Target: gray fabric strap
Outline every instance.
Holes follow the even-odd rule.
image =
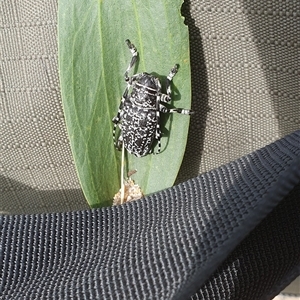
[[[274,289],[289,276],[295,276],[299,267],[300,232],[299,228],[300,136],[299,131],[264,148],[188,181],[135,202],[116,207],[94,210],[50,214],[2,216],[2,294],[5,299],[186,299],[198,292],[193,299],[266,299],[267,295],[274,293]],[[277,268],[266,276],[263,267],[267,257],[267,264]],[[281,245],[275,244],[276,251],[272,254],[272,244],[262,242],[279,238]],[[288,214],[285,222],[278,227],[281,211]],[[253,277],[268,276],[267,280],[257,280],[253,289]],[[206,282],[218,266],[219,273]],[[280,203],[279,213],[270,212]],[[227,256],[225,270],[221,264]],[[214,282],[216,276],[220,281],[219,285]],[[238,287],[233,284],[236,279],[239,283]],[[248,263],[248,269],[241,273]]]

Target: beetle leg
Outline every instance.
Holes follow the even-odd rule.
[[[116,148],[118,148],[118,146],[116,140],[116,129],[117,125],[115,122],[113,129],[113,141]]]
[[[123,143],[122,130],[119,137],[117,141],[116,140],[116,129],[118,125],[118,124],[120,121],[120,119],[116,119],[115,122],[113,118],[114,125],[113,130],[113,141],[116,149],[121,150],[122,144]],[[120,125],[119,123],[119,127],[120,129]]]
[[[159,134],[158,141],[158,148],[156,153],[154,154],[159,154],[161,150],[161,141],[160,140],[161,138]]]
[[[174,77],[178,71],[178,65],[176,64],[170,71],[167,77],[166,82],[166,89],[167,93],[165,94],[161,94],[160,97],[160,101],[166,103],[170,102],[171,100],[171,92],[172,94],[171,83]]]
[[[194,113],[192,110],[181,108],[175,108],[169,109],[164,106],[165,105],[160,104],[159,107],[159,111],[165,113],[176,113],[174,112],[187,115],[190,115]]]
[[[161,137],[160,122],[160,112],[158,109],[156,112],[157,125],[156,126],[155,139],[156,139],[158,144],[158,148],[156,152],[153,154],[159,154],[161,150],[161,140],[160,142]],[[152,153],[152,150],[151,151]]]
[[[159,111],[157,111],[157,119],[158,121],[156,126],[155,139],[160,140],[161,135],[160,124],[159,117],[160,119]]]
[[[152,153],[155,154],[155,155],[160,153],[161,151],[161,142],[160,138],[161,140],[161,136],[159,133],[157,138],[157,133],[156,131],[156,136],[158,147],[157,151],[154,153],[153,153],[153,149],[151,149],[148,153],[148,154],[152,154]]]
[[[119,106],[117,114],[112,120],[113,123],[118,124],[120,122],[122,114],[122,109],[123,111],[124,104],[128,96],[128,92],[130,85],[128,84],[122,96],[120,105]]]
[[[163,102],[169,102],[171,99],[171,91],[172,93],[171,87],[171,83],[173,79],[173,78],[176,74],[178,71],[178,66],[176,63],[173,68],[170,71],[167,77],[166,83],[166,87],[167,97],[165,97],[165,99],[166,101]]]
[[[120,151],[122,149],[123,141],[123,137],[122,133],[121,133],[116,143],[115,144],[116,149]]]
[[[133,67],[137,60],[138,54],[136,47],[131,43],[129,39],[128,39],[125,41],[128,47],[132,54],[132,57],[130,63],[127,68],[124,75],[125,81],[129,81],[129,78],[128,73],[132,67]]]
[[[117,114],[112,120],[113,124],[114,122],[113,133],[113,138],[114,144],[117,149],[119,149],[119,139],[116,143],[116,130],[117,126],[120,122],[122,119],[123,114],[123,110],[124,104],[128,96],[128,92],[130,85],[128,84],[123,94],[120,105],[119,106]],[[121,138],[121,135],[120,136]]]

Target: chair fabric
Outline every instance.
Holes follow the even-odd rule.
[[[197,117],[192,117],[185,157],[174,187],[146,197],[142,200],[122,206],[89,211],[78,181],[65,126],[61,102],[57,57],[57,0],[2,0],[0,5],[0,210],[4,214],[1,218],[1,298],[7,299],[188,299],[271,299],[300,273],[300,219],[299,196],[300,102],[299,1],[261,0],[185,0],[182,7],[182,13],[189,28],[192,88],[192,107]]]

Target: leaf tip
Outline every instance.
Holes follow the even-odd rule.
[[[181,17],[183,20],[184,25],[187,26],[188,26],[186,20],[186,19],[190,12],[189,11],[189,1],[185,0],[183,0],[179,3],[181,3],[180,9],[180,13]]]

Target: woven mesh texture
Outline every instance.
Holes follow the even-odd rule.
[[[199,299],[203,300],[208,299],[250,299],[272,299],[290,283],[300,271],[300,206],[299,202],[300,186],[299,184],[279,206],[250,234],[248,238],[241,243],[230,255],[210,278],[192,298],[194,300]],[[300,297],[295,295],[292,299],[296,300]],[[289,274],[293,275],[285,277],[282,274]],[[295,286],[294,293],[298,290]]]
[[[0,1],[0,31],[1,35],[0,68],[0,210],[5,213],[13,213],[59,211],[88,208],[82,193],[75,170],[66,131],[62,109],[58,75],[57,52],[57,5],[56,1]]]
[[[209,170],[253,151],[299,128],[300,120],[300,90],[299,77],[300,55],[299,51],[300,39],[300,28],[299,24],[300,2],[296,1],[210,0],[206,1],[194,0],[189,0],[184,3],[182,11],[189,26],[190,38],[192,82],[192,107],[196,112],[197,118],[191,118],[191,122],[186,154],[179,177],[178,182],[192,177],[199,173]]]
[[[183,14],[189,27],[191,56],[193,108],[196,112],[196,117],[192,117],[186,155],[177,182],[181,182],[253,151],[299,128],[299,115],[300,111],[299,98],[299,41],[300,31],[299,22],[300,6],[299,1],[207,0],[209,1],[187,0],[183,6]],[[60,94],[57,60],[57,1],[4,0],[0,2],[0,127],[0,210],[9,213],[30,213],[63,211],[87,208],[76,174],[64,123]]]
[[[237,255],[228,258],[227,266],[215,277],[225,277],[218,286],[212,279],[199,293],[203,299],[259,299],[267,293],[272,293],[272,287],[294,268],[300,265],[299,253],[300,247],[299,215],[300,153],[300,131],[269,146],[242,158],[183,183],[135,202],[105,209],[51,214],[8,216],[2,217],[2,294],[5,299],[186,299],[194,294],[220,264],[256,225],[260,223],[279,202],[283,203],[278,216],[275,209],[276,223],[268,219],[259,225],[270,229],[264,229],[259,238],[253,233],[262,231],[258,227],[236,250]],[[266,275],[261,267],[263,264],[276,267],[275,276],[269,276],[263,285],[258,279]],[[281,241],[280,250],[273,257],[272,244]],[[290,219],[281,225],[280,221],[288,211]],[[259,254],[252,251],[246,251],[242,249],[258,247]],[[292,220],[296,220],[294,230],[291,226]],[[292,200],[282,201],[289,195]],[[262,240],[271,240],[266,245]],[[222,296],[232,294],[232,298]],[[242,270],[244,275],[238,275]],[[287,236],[283,233],[292,233]]]

